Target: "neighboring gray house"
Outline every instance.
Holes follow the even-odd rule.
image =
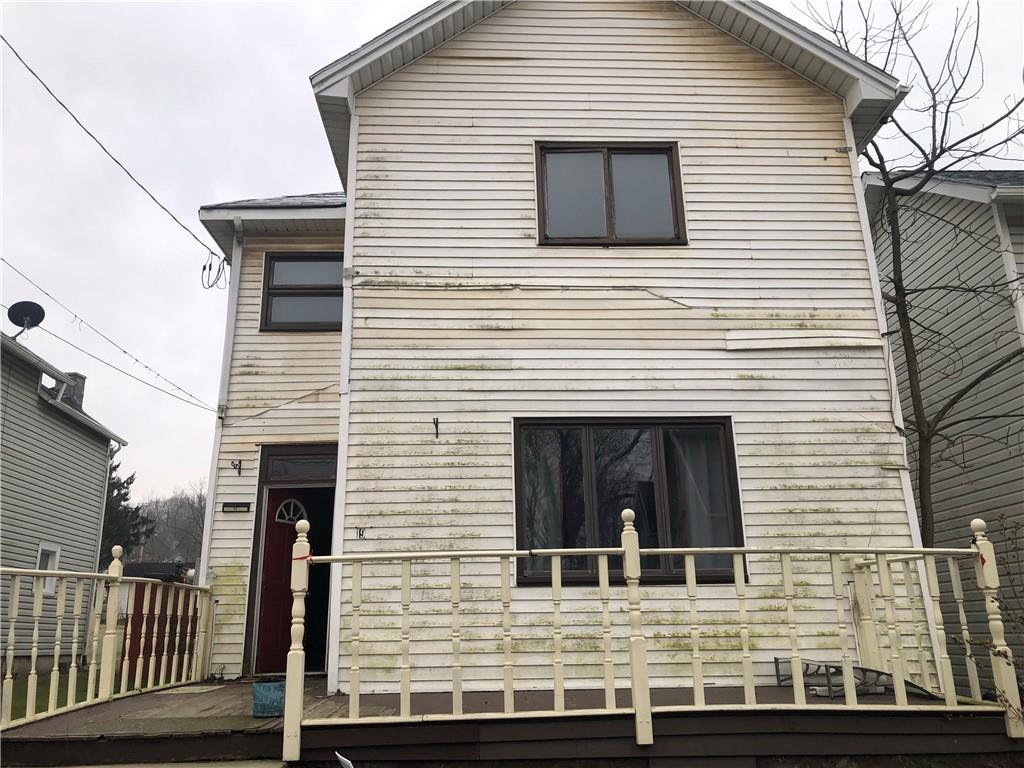
[[[0,538],[0,562],[4,567],[33,568],[94,572],[97,568],[110,455],[126,442],[81,410],[86,377],[58,369],[10,337],[0,333]],[[21,592],[21,609],[17,626],[16,656],[28,654],[31,640],[31,584],[26,579]],[[4,642],[7,636],[9,578],[3,578],[0,593],[0,612]],[[54,582],[45,583],[43,599],[53,601]],[[44,647],[52,627],[41,626],[40,646]],[[52,607],[43,614],[54,616]]]
[[[903,200],[910,207],[901,215],[905,278],[909,288],[948,287],[914,294],[912,315],[923,325],[917,329],[926,412],[933,415],[950,397],[993,363],[1024,344],[1024,171],[962,171],[944,173],[920,194]],[[948,418],[949,434],[933,449],[933,502],[936,510],[935,543],[937,547],[965,546],[965,532],[972,517],[988,520],[990,535],[1003,555],[999,561],[1004,567],[1002,596],[1013,615],[1024,616],[1024,570],[1022,566],[1024,510],[1024,354],[958,402]],[[877,215],[880,192],[878,177],[867,173],[865,180],[882,290],[891,288],[891,242]],[[904,414],[909,422],[912,409],[906,378],[906,362],[898,334],[891,337]],[[1024,627],[1010,615],[1005,622],[1012,649],[1018,657],[1024,652]],[[985,613],[980,598],[966,605],[970,626],[983,626]],[[912,477],[917,488],[915,434],[908,430]],[[979,296],[955,288],[984,285],[997,287]],[[946,621],[959,622],[951,603]],[[890,332],[898,330],[890,313]]]

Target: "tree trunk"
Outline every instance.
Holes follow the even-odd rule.
[[[912,406],[912,414],[918,445],[918,497],[923,547],[932,547],[934,525],[931,492],[931,433],[922,393],[919,361],[911,321],[903,272],[901,226],[896,195],[890,180],[885,178],[885,211],[892,247],[892,262],[894,306],[896,312],[898,327],[906,361],[908,387],[910,391]]]
[[[919,435],[918,440],[917,468],[918,482],[919,510],[921,525],[922,546],[929,548],[934,546],[934,518],[931,494],[932,453],[932,438],[927,435]]]

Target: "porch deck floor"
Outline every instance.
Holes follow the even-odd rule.
[[[581,711],[577,717],[476,718],[472,715],[500,711],[502,693],[466,693],[463,719],[392,723],[357,720],[303,727],[302,756],[306,765],[336,765],[333,752],[339,748],[358,765],[378,766],[446,764],[456,768],[472,768],[520,758],[530,765],[584,765],[591,752],[600,766],[690,766],[681,756],[693,757],[700,766],[755,766],[753,755],[823,754],[862,754],[864,732],[873,734],[870,746],[873,754],[1009,753],[1024,747],[1007,739],[1000,709],[954,714],[925,706],[907,710],[829,707],[816,705],[843,703],[808,694],[804,710],[738,710],[713,706],[741,703],[742,689],[708,687],[707,702],[713,709],[655,712],[655,746],[637,747],[632,716],[626,712],[596,716]],[[282,751],[282,718],[254,718],[251,714],[251,680],[198,684],[131,696],[7,729],[1,736],[5,766],[41,766],[277,759]],[[307,678],[305,695],[306,719],[344,718],[348,713],[347,696],[327,696],[324,678]],[[442,714],[452,711],[450,694],[415,694],[412,699],[413,714]],[[364,718],[397,713],[398,696],[363,694],[361,706]],[[603,707],[603,691],[566,691],[567,710]],[[552,692],[518,692],[514,703],[519,711],[550,709]],[[655,707],[692,704],[691,689],[651,691]],[[792,688],[761,687],[756,690],[759,704],[792,704]],[[893,704],[889,696],[864,696],[862,704]],[[629,690],[616,691],[619,706],[628,705]],[[1018,765],[1020,760],[1013,760],[988,765]],[[930,701],[914,698],[910,704],[926,704]]]
[[[277,733],[282,731],[282,717],[258,718],[252,716],[252,680],[195,684],[122,698],[7,729],[3,735],[5,741],[61,739],[113,738],[139,736],[199,736],[232,733]],[[345,718],[348,714],[348,696],[327,694],[323,677],[311,677],[306,680],[304,719]],[[415,693],[411,699],[412,715],[443,714],[451,712],[451,695],[446,693]],[[361,717],[377,717],[398,714],[399,699],[397,694],[362,694]],[[498,692],[465,692],[464,711],[466,715],[502,712],[503,694]],[[552,691],[516,691],[515,703],[516,712],[541,712],[554,710]],[[603,690],[566,690],[566,710],[603,709]],[[652,689],[652,703],[655,707],[693,704],[692,689]],[[791,687],[761,686],[756,689],[757,702],[763,704],[793,704],[793,693]],[[706,696],[708,705],[742,704],[743,689],[708,687]],[[861,704],[893,704],[891,695],[859,696]],[[843,703],[841,698],[834,700],[807,694],[807,706]],[[617,706],[629,707],[629,689],[618,689]],[[939,704],[943,702],[919,697],[911,697],[911,705]]]

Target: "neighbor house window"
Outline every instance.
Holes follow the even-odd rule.
[[[624,420],[523,419],[515,422],[515,452],[517,535],[519,549],[620,547],[623,508],[634,509],[641,548],[741,546],[742,542],[735,463],[729,419],[692,419]],[[685,575],[683,557],[653,555],[642,558],[643,581],[682,581]],[[706,581],[732,579],[731,555],[699,555],[695,561],[699,578]],[[566,581],[594,581],[597,573],[596,557],[563,557],[562,570]],[[550,582],[550,558],[532,557],[520,561],[519,583]],[[611,571],[621,571],[621,557],[609,558]]]
[[[36,570],[51,571],[58,570],[59,566],[60,552],[60,547],[56,545],[44,543],[40,543],[38,550],[37,557]],[[56,591],[57,576],[48,576],[43,579],[43,595],[54,595]]]
[[[261,329],[291,331],[333,331],[342,329],[343,290],[342,286],[343,258],[341,252],[268,252],[265,259],[263,307]]]
[[[539,243],[554,245],[649,245],[686,243],[677,145],[640,143],[618,144],[588,144],[541,143],[537,145],[537,166],[540,231]]]

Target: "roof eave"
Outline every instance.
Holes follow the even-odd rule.
[[[129,443],[91,417],[61,401],[40,387],[38,391],[39,396],[49,405],[56,408],[67,416],[109,440],[117,443],[123,447]]]
[[[801,72],[796,63],[783,57],[770,56],[782,65],[844,99],[858,149],[866,145],[909,92],[892,75],[867,63],[756,0],[675,0],[679,5],[766,55],[771,55],[752,43],[758,31],[778,36],[811,58],[816,69],[805,63]],[[511,0],[439,0],[373,40],[315,73],[310,79],[335,163],[344,184],[347,174],[350,124],[356,94],[443,44],[462,31],[507,6]]]
[[[4,353],[12,354],[19,359],[31,365],[57,382],[64,384],[73,384],[74,380],[65,373],[40,357],[4,333],[0,338],[0,347]]]
[[[231,263],[237,221],[238,231],[244,231],[245,222],[261,223],[273,226],[272,222],[336,222],[339,231],[343,231],[345,218],[345,204],[331,206],[281,207],[274,208],[262,207],[243,208],[215,207],[200,208],[198,216],[200,222],[211,236],[223,254],[227,263]]]

